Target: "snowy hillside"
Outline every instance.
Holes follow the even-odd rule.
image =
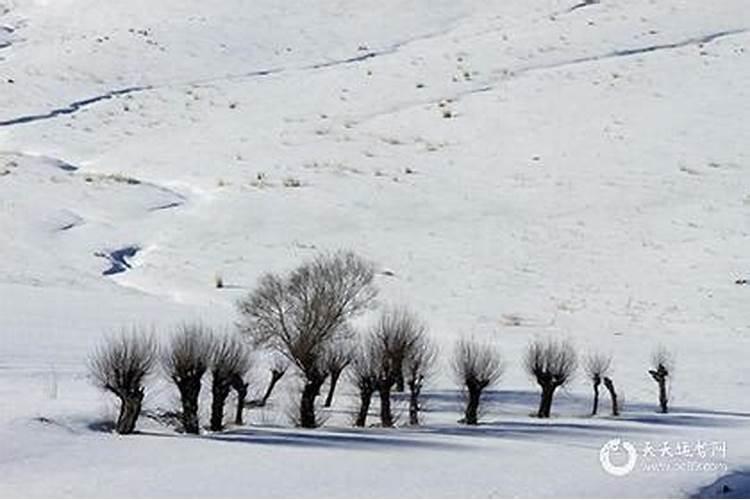
[[[679,496],[722,493],[724,474],[735,473],[725,496],[750,492],[750,409],[747,360],[750,350],[750,228],[750,8],[745,0],[603,0],[578,4],[577,0],[196,1],[0,0],[0,496],[463,496],[476,497]],[[351,429],[356,389],[343,386],[322,430],[295,430],[284,417],[295,381],[288,376],[269,408],[246,411],[250,425],[191,438],[145,416],[138,421],[141,434],[125,437],[101,431],[99,423],[113,418],[116,403],[87,380],[86,357],[106,334],[136,323],[166,336],[175,323],[197,319],[220,327],[237,321],[236,303],[265,271],[285,271],[321,251],[348,248],[376,263],[380,304],[405,303],[426,320],[441,349],[442,366],[428,388],[424,427]],[[591,388],[582,373],[557,397],[551,420],[532,419],[539,391],[520,366],[529,340],[549,336],[571,339],[580,352],[611,351],[625,406],[621,417],[589,417]],[[600,466],[600,447],[615,437],[637,442],[726,442],[725,471],[635,471],[623,478],[610,475]],[[464,334],[490,339],[502,352],[508,367],[477,429],[460,426],[461,399],[447,362],[454,342]],[[648,376],[649,354],[661,344],[676,354],[671,414],[657,415],[656,383]],[[155,375],[147,387],[147,410],[176,407],[175,389]],[[250,392],[262,392],[268,374],[259,359]]]

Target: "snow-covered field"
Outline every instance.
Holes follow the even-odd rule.
[[[750,460],[750,307],[750,263],[750,8],[746,0],[604,0],[588,5],[566,0],[298,0],[97,0],[0,0],[0,496],[466,496],[475,497],[688,496],[730,472],[702,494],[747,495]],[[354,430],[349,426],[354,390],[344,387],[325,427],[312,432],[292,428],[284,418],[288,390],[277,393],[269,409],[248,411],[249,426],[189,438],[144,417],[138,435],[119,436],[99,430],[116,408],[87,378],[85,357],[104,335],[132,323],[154,328],[164,337],[178,321],[198,319],[221,326],[236,321],[235,301],[248,292],[261,272],[286,270],[319,251],[347,247],[377,263],[381,303],[407,303],[425,319],[447,358],[454,340],[467,333],[491,338],[503,352],[509,367],[477,429],[459,426],[460,399],[446,362],[430,386],[424,427]],[[582,375],[558,397],[549,422],[531,418],[538,390],[520,368],[523,348],[535,336],[569,337],[583,353],[597,348],[615,354],[615,382],[627,399],[622,417],[588,417],[591,390]],[[637,443],[726,442],[726,471],[635,471],[624,477],[609,475],[600,466],[599,449],[614,437]],[[661,343],[676,353],[672,414],[656,415],[656,386],[647,373],[650,352]],[[147,409],[175,407],[178,398],[172,387],[154,377],[147,392]],[[251,391],[260,392],[267,381],[260,361]],[[215,289],[216,274],[229,286]]]

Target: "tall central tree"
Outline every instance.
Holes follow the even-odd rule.
[[[286,275],[268,273],[261,277],[256,288],[238,304],[242,319],[242,331],[252,339],[256,345],[273,348],[286,357],[298,370],[303,379],[303,387],[299,407],[299,424],[303,427],[317,427],[315,401],[328,374],[325,362],[332,345],[351,332],[346,326],[347,321],[365,309],[378,294],[373,284],[374,268],[371,264],[351,252],[340,252],[320,255],[298,267]]]

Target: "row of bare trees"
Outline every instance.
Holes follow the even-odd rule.
[[[160,349],[153,336],[136,331],[126,332],[105,342],[91,357],[89,364],[90,372],[97,384],[116,395],[120,401],[120,411],[115,427],[117,432],[123,434],[132,433],[141,410],[145,389],[145,379],[160,365],[164,373],[175,385],[179,393],[181,404],[180,419],[184,432],[197,434],[200,430],[199,415],[199,402],[204,376],[210,372],[212,398],[210,424],[211,430],[221,430],[224,425],[224,411],[226,400],[233,389],[237,395],[237,410],[234,420],[236,424],[243,424],[242,412],[247,394],[248,384],[245,379],[251,365],[250,353],[244,344],[236,337],[228,334],[216,335],[206,326],[197,323],[180,325],[166,345]]]
[[[145,379],[161,358],[161,366],[180,392],[182,426],[187,433],[199,433],[199,397],[204,376],[210,372],[212,397],[210,429],[223,429],[225,403],[233,389],[237,395],[235,422],[241,424],[245,405],[263,406],[289,366],[293,366],[303,382],[295,421],[302,427],[317,427],[320,423],[315,404],[326,381],[329,387],[324,406],[330,406],[341,375],[348,369],[348,378],[360,394],[355,426],[365,426],[373,396],[379,395],[380,421],[383,427],[393,427],[392,392],[409,391],[409,424],[419,425],[423,386],[435,368],[438,351],[421,320],[405,308],[386,308],[365,333],[357,333],[351,322],[372,305],[376,296],[373,265],[348,251],[320,255],[285,274],[266,273],[249,295],[238,303],[240,338],[227,334],[218,336],[201,324],[182,325],[163,349],[158,349],[152,336],[124,335],[110,341],[92,356],[90,363],[91,372],[99,384],[116,395],[122,403],[116,428],[119,433],[132,433],[143,401]],[[457,343],[452,359],[453,370],[466,395],[464,422],[471,425],[478,424],[482,392],[500,381],[505,365],[495,345],[463,338]],[[524,360],[525,369],[541,388],[541,396],[537,416],[544,419],[550,416],[555,391],[569,383],[578,365],[576,351],[569,342],[549,339],[533,341],[528,347]],[[261,399],[248,402],[246,376],[250,368],[250,348],[270,350],[274,356],[269,387]],[[598,411],[599,387],[603,383],[611,395],[613,415],[619,413],[617,396],[611,376],[611,358],[597,354],[586,358],[585,368],[594,388],[594,415]],[[667,380],[672,370],[668,352],[662,350],[655,358],[651,375],[659,385],[661,410],[667,412]]]

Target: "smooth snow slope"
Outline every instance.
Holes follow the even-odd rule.
[[[717,479],[717,473],[634,473],[622,479],[609,476],[599,467],[599,449],[608,439],[727,441],[729,467],[746,471],[750,458],[746,360],[750,351],[749,287],[734,282],[750,278],[749,54],[750,11],[743,0],[606,0],[574,9],[578,2],[557,0],[438,1],[191,1],[0,0],[0,440],[0,496],[130,496],[684,496]],[[107,332],[136,323],[166,334],[171,324],[197,318],[222,326],[235,321],[234,303],[263,271],[287,269],[317,251],[351,248],[378,263],[382,303],[406,302],[425,318],[447,357],[453,341],[464,333],[491,337],[505,353],[509,367],[479,430],[458,427],[458,396],[446,362],[432,385],[424,430],[350,430],[350,394],[341,393],[326,430],[305,432],[287,427],[282,393],[270,410],[249,412],[253,426],[192,439],[173,433],[170,427],[143,418],[144,435],[121,438],[101,431],[97,423],[113,414],[113,403],[86,381],[85,356]],[[589,418],[589,389],[582,375],[558,400],[549,423],[528,418],[536,403],[536,391],[519,366],[528,339],[547,335],[571,337],[582,352],[599,349],[615,354],[615,380],[627,400],[622,419]],[[649,353],[661,343],[677,352],[673,416],[654,415],[655,386],[646,373]],[[177,399],[171,388],[155,379],[147,396],[149,409],[172,407]],[[260,359],[254,389],[266,383]],[[230,286],[214,289],[217,273]]]

